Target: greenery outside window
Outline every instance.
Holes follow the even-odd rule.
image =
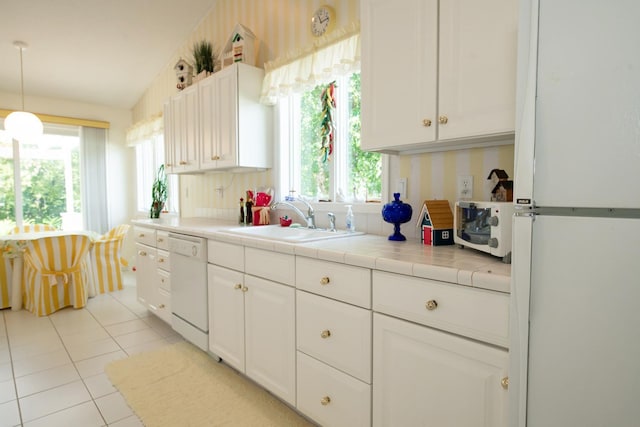
[[[279,101],[281,141],[280,164],[282,180],[280,186],[285,194],[300,196],[310,201],[341,202],[351,203],[380,201],[382,193],[382,154],[365,152],[360,149],[360,73],[353,73],[336,79],[335,97],[336,105],[334,113],[335,134],[332,154],[326,162],[322,148],[321,127],[323,118],[321,96],[327,85],[319,85],[311,90],[298,94],[293,94]]]

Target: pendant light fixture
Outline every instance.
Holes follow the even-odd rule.
[[[24,104],[24,90],[23,67],[23,50],[29,46],[25,43],[20,41],[15,41],[14,45],[20,52],[20,71],[22,111],[15,111],[11,113],[5,118],[4,125],[5,129],[13,139],[20,141],[26,141],[36,139],[43,135],[43,125],[41,121],[35,114],[25,111]]]

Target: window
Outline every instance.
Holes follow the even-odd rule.
[[[48,224],[57,228],[70,229],[82,228],[82,208],[80,166],[80,128],[75,126],[51,125],[45,123],[43,137],[37,142],[21,142],[13,141],[4,130],[0,132],[0,232],[5,233],[18,224]],[[20,170],[14,172],[14,165],[18,165]]]
[[[369,201],[380,201],[382,192],[382,156],[378,153],[363,152],[360,148],[360,73],[354,73],[335,79],[335,109],[332,114],[335,132],[332,155],[325,161],[323,157],[321,135],[320,131],[324,117],[321,96],[327,85],[318,85],[313,89],[300,94],[294,94],[282,99],[279,104],[281,137],[283,141],[280,154],[281,186],[310,201],[362,202]]]
[[[140,142],[135,145],[136,154],[137,196],[137,210],[148,215],[152,202],[152,194],[151,189],[159,168],[165,162],[164,149],[164,143],[162,133],[153,136]],[[168,198],[164,210],[173,213],[178,213],[178,198],[171,196],[178,194],[178,180],[176,175],[167,175],[168,191]]]

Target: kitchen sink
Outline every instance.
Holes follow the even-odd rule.
[[[279,225],[266,225],[262,226],[239,227],[224,230],[220,230],[220,232],[249,237],[293,243],[301,243],[322,240],[347,237],[365,234],[362,232],[353,232],[349,233],[345,230],[330,231],[326,229],[312,229],[300,227],[283,227]]]

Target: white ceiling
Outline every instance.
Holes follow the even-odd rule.
[[[14,41],[24,41],[30,46],[23,53],[25,96],[38,96],[83,102],[118,108],[131,109],[212,7],[216,0],[0,0],[0,92],[20,94],[20,51],[14,47]],[[0,99],[0,108],[8,108]]]

